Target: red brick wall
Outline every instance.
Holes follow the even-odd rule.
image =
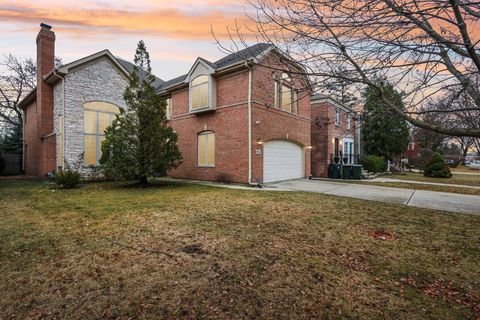
[[[53,114],[54,105],[53,98],[53,87],[42,79],[54,69],[55,49],[55,34],[46,28],[42,28],[36,38],[37,48],[37,95],[36,99],[37,115],[37,128],[40,141],[38,157],[38,170],[37,174],[42,177],[56,168],[56,151],[56,141],[55,136],[50,136],[54,133]]]
[[[263,182],[263,145],[258,143],[259,139],[263,142],[271,140],[287,140],[295,143],[304,148],[304,157],[305,161],[304,165],[306,177],[310,176],[310,151],[307,147],[311,145],[310,130],[310,96],[307,90],[299,92],[298,107],[298,114],[294,114],[274,108],[274,81],[272,68],[279,67],[275,60],[275,57],[271,57],[268,62],[262,62],[262,65],[258,65],[253,68],[252,83],[252,98],[254,102],[252,106],[252,179],[254,182],[258,180]],[[300,78],[293,76],[293,84],[294,88],[300,88],[304,87]],[[276,77],[281,78],[281,72],[275,71]],[[256,150],[260,150],[261,154],[257,154]]]
[[[248,183],[248,78],[249,74],[248,70],[231,75],[216,78],[217,92],[217,111],[189,115],[188,96],[188,88],[172,93],[173,117],[171,123],[172,127],[177,133],[179,137],[178,146],[183,156],[183,163],[176,169],[169,172],[172,177],[215,181],[221,174],[228,174],[233,182]],[[310,176],[310,150],[306,147],[310,146],[310,101],[308,91],[300,94],[298,116],[272,108],[273,104],[273,86],[272,69],[255,64],[252,73],[252,181],[263,180],[263,149],[260,155],[256,155],[256,149],[262,149],[262,145],[256,144],[259,139],[266,141],[276,139],[289,140],[300,145],[305,148],[305,175]],[[197,134],[205,130],[215,131],[216,137],[215,168],[210,168],[197,167]],[[302,87],[300,80],[294,78],[295,86]]]
[[[217,79],[217,111],[195,114],[189,114],[188,96],[188,88],[172,93],[173,119],[170,123],[179,136],[178,145],[183,157],[182,164],[176,169],[170,170],[169,175],[176,178],[183,178],[216,181],[220,175],[227,174],[232,182],[247,183],[248,171],[247,136],[248,125],[247,112],[248,84],[248,70],[242,73]],[[215,132],[215,167],[199,167],[197,156],[197,134],[206,130]]]
[[[38,165],[39,147],[40,141],[38,137],[37,126],[37,109],[36,102],[34,102],[26,107],[24,111],[24,170],[27,175],[31,175],[38,176]]]
[[[312,175],[316,177],[327,177],[328,173],[328,166],[332,161],[332,156],[334,152],[334,146],[333,139],[337,136],[341,142],[346,136],[354,138],[355,129],[355,122],[353,113],[351,113],[351,126],[349,131],[347,128],[347,112],[340,108],[340,119],[339,126],[335,125],[335,114],[336,106],[328,102],[319,102],[311,104],[311,121],[312,125],[311,136],[312,145],[311,156]],[[339,145],[340,152],[342,149],[342,145]],[[354,149],[354,153],[358,152]]]

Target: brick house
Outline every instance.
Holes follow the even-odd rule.
[[[172,177],[215,181],[220,180],[253,184],[314,176],[326,176],[327,167],[342,144],[344,153],[354,153],[356,129],[353,111],[326,96],[311,96],[308,87],[308,80],[301,75],[302,71],[296,63],[268,44],[257,44],[213,62],[198,57],[188,73],[168,81],[157,78],[154,84],[158,93],[167,100],[167,114],[171,125],[179,137],[178,146],[183,156],[182,165],[168,173]],[[76,160],[84,154],[82,172],[87,173],[99,161],[104,131],[120,108],[125,108],[123,94],[133,67],[131,63],[113,56],[108,49],[56,68],[54,64],[54,50],[55,36],[50,26],[42,24],[37,40],[37,62],[38,66],[37,87],[20,104],[25,113],[24,134],[24,171],[28,174],[44,177],[50,172]]]

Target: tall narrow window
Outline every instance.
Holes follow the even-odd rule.
[[[292,113],[297,114],[298,114],[298,108],[299,104],[298,97],[298,90],[294,90],[293,100],[292,107]]]
[[[207,167],[211,167],[215,166],[215,134],[212,132],[203,132],[198,135],[198,165],[200,166]]]
[[[166,116],[167,120],[170,120],[172,117],[173,108],[172,107],[172,98],[168,98],[164,101],[166,101]]]
[[[191,109],[194,110],[203,108],[207,108],[209,105],[209,76],[205,75],[200,75],[191,81],[191,89],[190,87],[191,93]]]
[[[349,112],[347,115],[347,129],[350,130],[351,128],[351,115]]]
[[[274,81],[274,108],[280,108],[279,100],[279,88],[280,86],[278,81]]]
[[[101,156],[101,144],[105,139],[105,130],[112,122],[116,114],[119,114],[119,108],[113,104],[102,102],[92,102],[84,104],[84,161],[85,165],[96,165]]]
[[[293,94],[292,83],[291,77],[286,73],[282,73],[282,77],[281,98],[281,108],[283,111],[292,112],[293,98]]]
[[[282,101],[282,108],[281,108],[283,111],[292,112],[292,89],[289,87],[285,85],[282,85],[281,97]]]
[[[335,125],[338,126],[339,126],[340,118],[340,112],[339,108],[336,108],[335,113]]]
[[[58,125],[57,132],[57,145],[58,151],[57,166],[59,167],[63,167],[63,119],[62,115],[58,115],[58,119],[57,124]]]

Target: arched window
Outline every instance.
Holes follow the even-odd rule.
[[[190,84],[190,89],[191,109],[194,110],[203,108],[207,108],[209,105],[209,76],[205,75],[200,75],[193,79]]]
[[[197,139],[198,161],[198,166],[207,167],[215,167],[215,133],[210,131],[205,131],[207,132],[202,132],[198,134]]]
[[[116,114],[119,114],[119,108],[111,103],[101,102],[89,102],[84,104],[84,161],[85,165],[96,165],[101,156],[101,144],[105,139],[105,130],[112,122]]]
[[[286,80],[285,81],[291,82],[291,78],[289,74],[285,73],[282,73],[282,80]]]

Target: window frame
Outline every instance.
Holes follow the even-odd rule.
[[[347,118],[347,130],[350,130],[351,128],[351,114],[349,113],[348,112],[346,116]]]
[[[197,134],[197,167],[212,168],[216,167],[215,166],[216,144],[216,139],[215,132],[211,131],[203,131]],[[205,144],[203,152],[204,152],[205,163],[200,163],[201,156],[200,158],[201,151],[200,148],[200,139],[201,137],[205,137]],[[213,148],[213,163],[209,163],[209,147],[212,146]],[[212,138],[208,138],[213,136],[213,142],[208,142],[212,140]]]

